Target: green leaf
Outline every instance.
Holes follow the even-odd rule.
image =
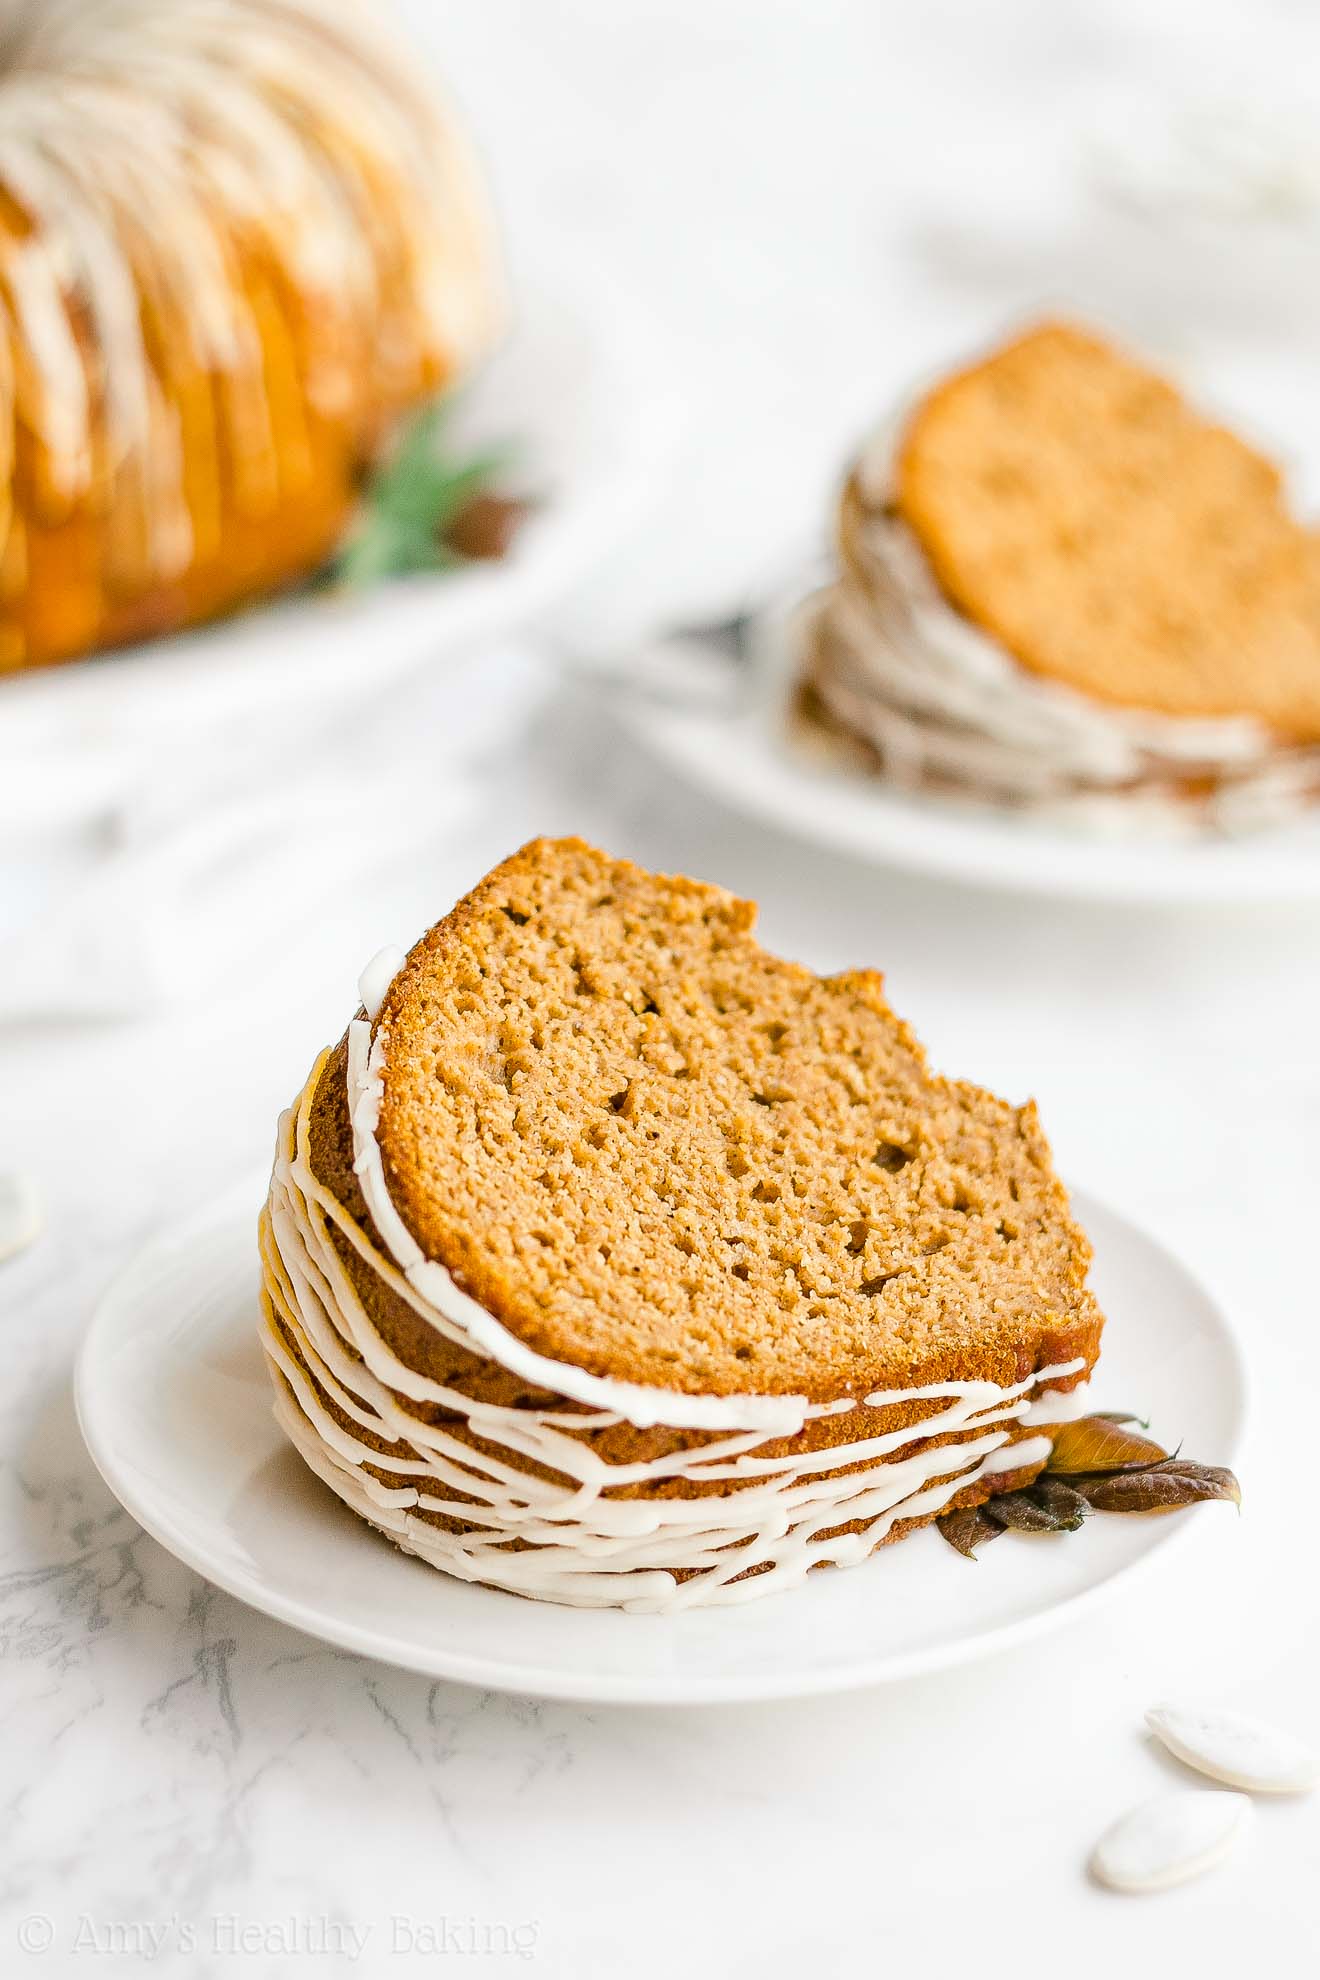
[[[394,575],[451,569],[463,559],[443,540],[446,529],[509,463],[510,449],[495,446],[459,459],[447,452],[444,441],[445,405],[437,402],[422,408],[403,430],[390,454],[365,489],[358,513],[330,569],[331,580],[346,587],[359,587]]]
[[[361,518],[342,548],[337,561],[337,576],[345,585],[365,585],[403,569],[415,567],[415,560],[425,539],[419,541],[417,532],[389,518],[378,516]]]
[[[423,528],[437,535],[490,480],[501,464],[498,457],[489,454],[457,466],[438,459],[422,463],[404,473],[397,469],[388,472],[371,491],[370,502],[376,512]]]

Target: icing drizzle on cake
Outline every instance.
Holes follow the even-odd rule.
[[[568,1604],[655,1613],[755,1599],[799,1583],[815,1565],[860,1561],[903,1519],[931,1515],[977,1479],[1041,1462],[1050,1444],[1042,1434],[1011,1442],[1012,1432],[1038,1420],[1050,1386],[1083,1370],[1083,1358],[1038,1371],[1010,1388],[983,1381],[945,1383],[811,1405],[799,1396],[693,1396],[604,1378],[535,1353],[467,1296],[438,1262],[424,1257],[390,1200],[375,1136],[388,1040],[361,1018],[350,1027],[347,1076],[356,1170],[383,1252],[314,1174],[309,1159],[309,1115],[326,1054],[283,1118],[262,1236],[266,1352],[276,1379],[276,1416],[310,1467],[353,1509],[412,1553],[462,1579]],[[444,1337],[564,1397],[564,1407],[512,1408],[477,1401],[406,1366],[375,1329],[332,1241],[333,1229],[400,1299]],[[766,1441],[795,1433],[812,1416],[876,1410],[918,1398],[938,1406],[915,1426],[869,1435],[823,1450],[765,1456]],[[707,1430],[711,1440],[628,1465],[605,1463],[582,1435],[621,1422]],[[667,1480],[719,1483],[730,1489],[693,1497],[613,1496],[618,1490]],[[439,1405],[447,1419],[431,1423],[405,1405]],[[863,1521],[861,1533],[836,1530]]]

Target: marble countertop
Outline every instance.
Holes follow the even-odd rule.
[[[1105,1896],[1083,1874],[1088,1848],[1112,1818],[1174,1777],[1142,1733],[1144,1709],[1164,1697],[1224,1700],[1319,1736],[1320,1589],[1306,1507],[1320,1396],[1313,1261],[1320,1186],[1320,915],[1128,911],[937,888],[819,853],[751,827],[639,759],[599,698],[535,658],[440,669],[399,690],[397,723],[442,737],[477,686],[501,708],[467,754],[473,798],[454,825],[288,909],[216,989],[126,1023],[39,1019],[0,1028],[0,1168],[30,1173],[47,1209],[41,1240],[0,1269],[0,1799],[0,1973],[236,1973],[528,1971],[557,1976],[931,1973],[1111,1975],[1133,1956],[1205,1979],[1314,1970],[1320,1800],[1261,1807],[1250,1842],[1203,1882],[1142,1902]],[[1061,1633],[974,1667],[851,1697],[727,1710],[592,1709],[489,1695],[358,1661],[248,1611],[143,1538],[94,1474],[72,1416],[72,1359],[99,1292],[144,1240],[268,1157],[277,1111],[343,1015],[365,958],[426,924],[499,855],[534,832],[566,830],[760,898],[766,942],[819,968],[874,962],[938,1062],[1039,1103],[1064,1173],[1146,1224],[1195,1265],[1242,1329],[1254,1383],[1242,1515],[1207,1507],[1169,1563]],[[691,420],[682,469],[647,540],[580,609],[584,641],[663,616],[714,614],[818,529],[823,490],[850,436],[911,372],[1045,298],[1089,303],[1176,351],[1187,323],[1214,328],[1221,375],[1266,421],[1312,364],[1318,258],[1287,230],[1252,233],[1236,261],[1213,222],[1167,236],[1093,191],[1087,147],[1151,99],[1295,85],[1320,50],[1307,9],[1135,5],[888,8],[857,0],[588,5],[588,0],[413,1],[404,9],[445,60],[491,151],[514,245],[586,257],[643,298],[668,338]],[[1296,394],[1288,441],[1303,468],[1320,457],[1320,404]],[[356,743],[372,771],[389,769],[390,718]]]

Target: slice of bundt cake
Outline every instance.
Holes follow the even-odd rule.
[[[1248,831],[1293,819],[1320,798],[1320,534],[1292,517],[1278,470],[1235,435],[1196,412],[1163,377],[1090,330],[1045,322],[928,389],[897,422],[889,417],[862,445],[838,498],[834,578],[799,603],[783,630],[798,664],[789,730],[812,755],[923,793],[1012,807],[1088,832],[1184,836]]]
[[[1253,716],[1285,742],[1320,742],[1320,541],[1291,516],[1279,470],[1234,433],[1195,411],[1166,379],[1102,338],[1068,323],[1044,323],[940,384],[914,409],[897,449],[896,510],[916,536],[947,598],[1029,670],[1106,703],[1178,717]]]
[[[365,1012],[321,1061],[283,1124],[263,1234],[266,1335],[281,1419],[307,1460],[343,1498],[410,1550],[462,1577],[553,1599],[647,1610],[743,1599],[785,1586],[823,1562],[853,1562],[913,1524],[1029,1477],[1049,1452],[1036,1428],[1093,1366],[1103,1321],[1085,1284],[1088,1256],[1034,1113],[933,1073],[869,970],[825,978],[764,952],[752,937],[753,907],[710,885],[651,874],[572,841],[537,841],[500,866],[410,952],[364,978]]]

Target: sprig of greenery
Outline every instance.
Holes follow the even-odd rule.
[[[360,587],[391,576],[448,570],[465,561],[445,540],[445,531],[509,464],[511,450],[499,445],[461,457],[453,451],[445,436],[446,408],[441,402],[425,406],[403,429],[393,449],[365,488],[358,512],[327,573],[331,582],[344,587]]]

